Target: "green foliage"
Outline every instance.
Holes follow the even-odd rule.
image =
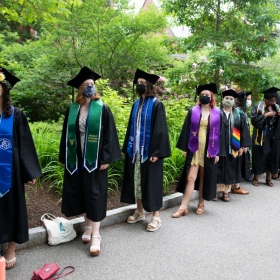
[[[21,24],[28,24],[35,23],[42,20],[50,22],[56,22],[58,17],[62,15],[68,16],[72,13],[70,12],[71,7],[76,5],[80,5],[82,1],[80,0],[70,0],[66,1],[60,0],[50,0],[46,1],[36,0],[2,0],[1,5],[0,14],[4,17],[9,21],[16,21]]]
[[[185,67],[180,68],[181,72],[185,77],[188,88],[194,80],[198,83],[203,83],[213,81],[218,85],[228,85],[232,83],[236,84],[240,87],[257,89],[264,85],[269,84],[272,80],[271,75],[263,74],[263,70],[256,67],[256,63],[262,58],[274,55],[278,48],[277,42],[274,36],[270,35],[279,20],[279,13],[274,1],[251,0],[243,1],[208,1],[194,0],[190,1],[182,0],[175,1],[169,0],[163,0],[163,5],[167,12],[172,15],[177,23],[186,25],[191,29],[192,35],[185,39],[178,40],[181,49],[190,54],[200,51],[206,52],[207,61],[201,61],[194,59],[185,63]]]

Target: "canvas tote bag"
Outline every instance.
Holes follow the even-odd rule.
[[[77,235],[72,223],[68,220],[62,217],[57,217],[51,214],[47,213],[45,213],[41,218],[42,224],[46,227],[48,236],[48,244],[51,245],[57,245],[63,243],[68,242],[74,239]]]

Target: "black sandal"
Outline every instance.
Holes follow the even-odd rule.
[[[230,200],[229,194],[224,193],[222,197],[222,200],[226,202],[229,202]]]
[[[270,179],[266,179],[266,185],[270,186],[268,187],[273,187],[274,185]]]

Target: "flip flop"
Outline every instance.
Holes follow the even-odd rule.
[[[6,259],[5,263],[6,261],[6,269],[10,269],[14,267],[15,267],[16,263],[16,257],[15,257],[11,259],[7,261]],[[13,263],[13,262],[15,263],[9,266],[7,266],[11,263]]]

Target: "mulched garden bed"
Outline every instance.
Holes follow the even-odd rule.
[[[27,185],[25,186],[26,198],[28,217],[29,228],[33,228],[41,225],[40,219],[42,215],[46,213],[50,213],[56,216],[60,216],[65,217],[61,212],[61,196],[55,192],[53,188],[49,190],[47,185],[45,183],[44,185],[37,187]],[[115,191],[108,194],[107,206],[107,210],[118,208],[129,205],[120,202],[120,191]],[[172,184],[169,188],[170,190],[170,194],[175,192],[176,184]]]

